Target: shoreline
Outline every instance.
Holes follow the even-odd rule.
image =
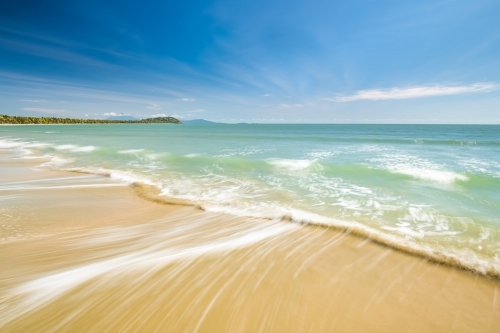
[[[31,160],[4,160],[0,154],[0,168],[3,174],[0,186],[15,183],[18,188],[0,192],[0,212],[12,218],[1,222],[33,232],[36,237],[27,237],[0,243],[0,302],[4,310],[0,317],[0,328],[13,332],[58,330],[87,331],[92,329],[117,331],[125,329],[152,331],[167,327],[173,331],[235,331],[254,332],[262,329],[275,332],[330,331],[334,328],[346,332],[414,332],[442,332],[448,330],[459,332],[496,332],[500,326],[499,281],[460,269],[435,264],[427,260],[379,245],[372,241],[349,233],[317,226],[301,226],[291,222],[233,216],[203,211],[196,207],[152,202],[148,195],[138,196],[135,186],[100,186],[118,182],[105,177],[52,170],[32,169],[37,163]],[[39,189],[27,191],[27,186],[35,186]],[[97,187],[80,187],[90,183]]]
[[[304,225],[312,225],[351,234],[356,237],[365,238],[376,244],[442,265],[458,268],[486,277],[500,280],[500,266],[495,261],[475,253],[469,254],[459,249],[440,247],[420,243],[411,239],[407,239],[378,230],[355,220],[341,220],[312,213],[308,211],[292,210],[277,211],[278,215],[269,214],[265,215],[258,212],[245,210],[241,211],[231,209],[227,210],[223,207],[226,203],[222,202],[222,206],[205,206],[204,201],[195,201],[162,194],[162,186],[150,179],[133,173],[129,173],[111,169],[78,167],[68,168],[64,167],[56,168],[49,169],[76,173],[102,176],[115,179],[121,179],[122,184],[128,184],[139,197],[158,203],[185,206],[191,206],[204,210],[224,212],[242,217],[277,220]],[[51,164],[50,155],[46,155],[48,159],[43,164]]]
[[[361,239],[366,239],[375,244],[401,252],[407,255],[414,256],[434,263],[464,270],[483,277],[500,280],[500,268],[479,257],[475,257],[471,260],[460,253],[455,253],[445,249],[435,249],[429,246],[408,240],[404,240],[368,227],[359,222],[355,221],[332,219],[319,216],[316,221],[312,215],[309,219],[302,218],[298,219],[290,214],[286,214],[280,217],[274,217],[256,216],[244,213],[234,213],[237,217],[260,218],[270,220],[278,220],[290,223],[313,226],[334,230],[338,232],[350,234]],[[161,193],[161,188],[145,179],[134,181],[119,181],[124,186],[128,184],[138,197],[159,204],[186,206],[190,206],[200,210],[206,210],[202,203],[180,198],[166,196]],[[67,172],[79,174],[85,174],[111,178],[116,171],[103,169],[95,170],[84,168],[49,169],[55,172]],[[50,162],[50,158],[43,161]],[[137,175],[128,175],[133,178]],[[38,162],[33,165],[43,164]]]
[[[491,278],[500,281],[500,271],[494,267],[483,269],[477,267],[477,262],[466,264],[463,259],[452,253],[440,252],[434,249],[418,244],[402,244],[399,239],[394,239],[390,236],[364,226],[356,225],[360,222],[346,221],[337,221],[338,224],[317,222],[304,220],[299,221],[295,221],[290,215],[286,215],[280,218],[257,217],[250,215],[235,215],[248,218],[257,218],[274,221],[277,220],[288,223],[292,223],[307,227],[312,226],[347,234],[373,243],[377,245],[397,251],[407,255],[426,260],[435,264],[442,265],[466,271],[484,278]],[[161,195],[161,189],[157,188],[156,186],[139,182],[135,182],[128,185],[133,189],[137,196],[141,198],[157,204],[194,207],[203,211],[207,210],[201,204],[183,199]],[[90,174],[99,175],[105,177],[110,177],[110,175],[105,173],[97,173],[87,172]],[[80,170],[68,170],[68,172],[83,173],[88,173]]]
[[[57,123],[54,123],[50,124],[0,124],[0,126],[38,126],[59,125],[64,126],[73,125],[183,125],[183,123],[178,124],[176,123],[71,123],[65,124]]]

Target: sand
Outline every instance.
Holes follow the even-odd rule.
[[[500,331],[500,281],[455,268],[437,265],[422,258],[399,252],[345,232],[319,227],[298,225],[290,222],[249,218],[206,212],[184,202],[155,199],[155,193],[138,192],[137,188],[100,176],[45,170],[35,167],[40,161],[13,159],[2,155],[0,162],[0,332],[496,332]]]

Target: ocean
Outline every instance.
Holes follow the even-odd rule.
[[[370,238],[383,245],[436,261],[472,270],[482,274],[500,276],[500,126],[486,125],[348,125],[226,124],[208,125],[115,124],[111,125],[66,125],[0,126],[0,149],[24,159],[40,159],[39,168],[67,170],[105,175],[125,183],[140,183],[159,187],[162,196],[186,200],[208,211],[286,221],[297,224],[311,224],[342,230]]]

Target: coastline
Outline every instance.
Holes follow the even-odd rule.
[[[499,281],[456,268],[445,266],[380,245],[370,240],[331,228],[298,225],[293,223],[206,212],[182,202],[167,202],[160,204],[150,201],[155,192],[137,196],[137,190],[106,177],[34,168],[38,163],[32,160],[5,159],[0,156],[3,224],[26,232],[0,244],[0,301],[4,310],[0,317],[0,328],[13,332],[58,330],[85,331],[92,329],[118,331],[125,329],[151,331],[167,327],[172,331],[258,331],[289,332],[338,330],[348,332],[444,332],[496,332],[500,327]]]
[[[130,120],[108,119],[85,119],[71,118],[49,117],[18,116],[0,115],[0,124],[7,124],[46,124],[116,124],[120,123],[124,124],[147,123],[156,123],[183,124],[178,119],[169,116]]]
[[[62,126],[75,125],[124,125],[122,124],[129,125],[183,125],[183,123],[178,124],[174,123],[121,123],[70,123],[66,124],[62,123],[51,123],[47,124],[0,124],[0,126],[45,126],[58,125]]]

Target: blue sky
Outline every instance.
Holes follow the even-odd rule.
[[[32,1],[21,0],[0,2],[0,114],[102,118],[121,113],[142,117],[173,115],[185,119],[201,118],[224,122],[403,123],[500,123],[500,0],[394,1],[390,0],[310,1],[236,1],[126,1]]]

